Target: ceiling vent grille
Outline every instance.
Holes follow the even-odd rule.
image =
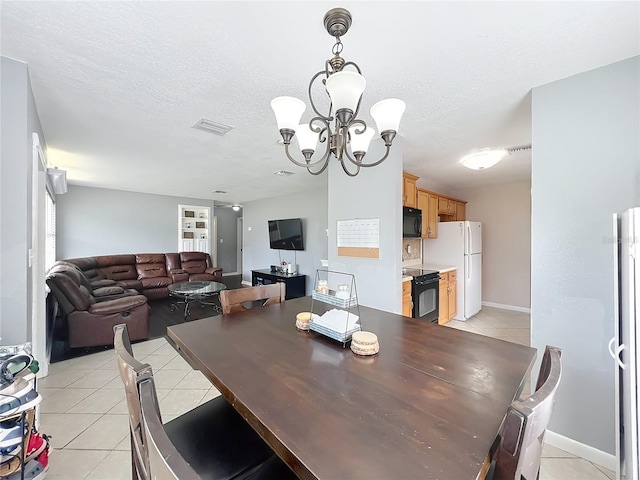
[[[204,118],[202,118],[191,128],[197,129],[220,136],[222,136],[231,131],[234,127],[228,125]]]
[[[280,171],[272,172],[276,175],[285,177],[293,175],[295,173],[284,170],[278,170]]]

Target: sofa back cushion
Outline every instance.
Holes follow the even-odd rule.
[[[182,269],[186,271],[189,275],[196,274],[200,274],[204,273],[207,267],[211,265],[209,254],[201,252],[180,252],[181,265]]]
[[[166,264],[167,270],[169,273],[173,270],[180,270],[181,268],[180,257],[178,253],[166,253],[165,256],[166,260]]]
[[[47,282],[54,294],[66,313],[71,313],[67,310],[87,310],[94,301],[86,288],[81,285],[79,272],[70,270],[65,272],[59,272],[50,274],[47,278]]]
[[[98,269],[103,273],[106,278],[118,281],[123,280],[137,279],[137,273],[135,269],[135,255],[125,254],[120,255],[107,255],[94,257]]]
[[[167,277],[165,254],[136,254],[136,269],[140,280],[147,278],[162,277]]]

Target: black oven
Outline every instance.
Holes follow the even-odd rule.
[[[439,314],[439,284],[440,278],[437,271],[423,270],[417,272],[407,273],[413,276],[412,283],[412,299],[413,305],[411,317],[437,323]]]

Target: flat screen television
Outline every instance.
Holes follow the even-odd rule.
[[[268,221],[270,248],[272,249],[291,250],[304,250],[302,226],[301,218],[291,218],[293,219],[271,220]]]

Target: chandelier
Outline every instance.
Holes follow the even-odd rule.
[[[315,116],[306,124],[299,123],[306,106],[303,101],[293,97],[283,96],[273,99],[271,103],[284,144],[285,152],[289,160],[296,165],[306,168],[312,175],[319,175],[326,169],[332,155],[339,161],[345,173],[350,176],[356,176],[362,167],[373,167],[380,164],[388,157],[392,143],[398,131],[400,120],[406,108],[405,103],[398,99],[385,99],[372,106],[370,113],[385,144],[386,151],[380,159],[366,164],[363,160],[376,131],[358,117],[366,82],[358,65],[352,61],[346,62],[340,55],[343,48],[341,37],[346,34],[351,25],[352,19],[350,12],[342,8],[336,8],[328,11],[324,18],[324,25],[328,33],[336,39],[332,49],[333,57],[325,62],[325,68],[314,75],[309,84],[308,90],[309,100]],[[322,82],[324,92],[329,96],[331,104],[326,115],[320,112],[313,100],[312,91],[318,82]],[[298,161],[291,156],[290,149],[291,139],[296,136],[304,161]],[[325,144],[324,152],[320,158],[312,158],[319,144]]]

